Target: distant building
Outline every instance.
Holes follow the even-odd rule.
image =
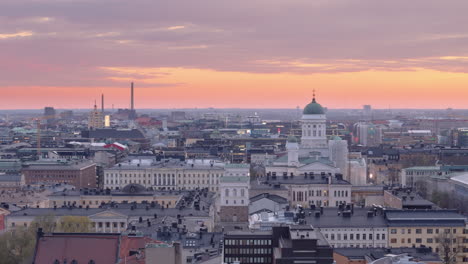
[[[248,222],[249,198],[250,178],[246,176],[240,175],[231,175],[235,173],[227,173],[220,180],[220,220],[223,222]]]
[[[333,263],[333,250],[321,233],[311,226],[304,225],[302,226],[281,226],[275,227],[270,231],[238,231],[228,232],[224,237],[224,243],[223,262],[230,264],[237,263],[248,264],[261,263],[268,264],[272,263],[281,264],[306,263],[329,264]]]
[[[220,177],[224,174],[224,163],[207,160],[194,160],[182,161],[174,159],[164,159],[159,161],[152,159],[136,159],[128,162],[122,162],[110,168],[104,169],[104,188],[114,189],[120,189],[129,184],[139,184],[147,188],[153,188],[159,190],[189,190],[207,188],[211,191],[216,192],[218,191]]]
[[[441,259],[431,248],[425,247],[415,248],[412,247],[408,248],[334,248],[334,259],[337,264],[364,264],[373,263],[373,261],[379,261],[373,264],[380,263],[385,263],[389,264],[393,263],[406,264],[412,263],[427,264],[438,264],[443,263]],[[406,261],[400,260],[396,262],[389,259],[383,262],[384,258],[398,255],[405,255],[407,259]],[[410,262],[409,260],[414,260],[414,262]]]
[[[376,125],[369,123],[357,123],[356,125],[355,123],[355,128],[358,139],[359,144],[363,145],[364,146],[377,146],[381,144],[382,142],[382,128]]]
[[[183,111],[175,111],[171,112],[171,121],[178,121],[185,120],[186,118],[186,113]]]
[[[89,161],[38,161],[25,164],[22,170],[26,184],[30,185],[37,184],[49,184],[51,185],[59,183],[67,183],[79,188],[95,188],[97,184],[96,171],[96,164]]]
[[[97,105],[95,103],[94,108],[89,114],[88,125],[88,129],[99,129],[104,128],[104,119],[103,112],[97,109]]]
[[[142,236],[136,232],[127,232],[124,234],[113,234],[91,233],[82,234],[78,233],[74,234],[70,233],[44,233],[40,228],[37,234],[37,241],[32,264],[39,264],[43,263],[98,264],[135,263],[152,263],[181,264],[181,255],[180,244],[176,243],[171,245]]]
[[[56,110],[52,107],[45,107],[44,110],[44,119],[46,120],[46,124],[49,126],[53,124],[55,121],[56,114]]]

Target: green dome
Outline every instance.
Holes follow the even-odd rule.
[[[312,102],[305,107],[303,113],[303,114],[308,115],[320,114],[320,115],[324,114],[324,110],[322,106],[316,102],[315,98],[313,98]]]
[[[294,137],[296,136],[290,135],[289,135],[287,139],[287,142],[292,143],[297,143],[299,142],[298,138]]]

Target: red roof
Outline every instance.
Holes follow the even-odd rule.
[[[61,264],[66,259],[68,264],[75,260],[79,263],[87,263],[91,260],[98,264],[112,264],[117,263],[119,239],[119,235],[113,234],[109,235],[105,234],[67,234],[44,234],[39,240],[38,244],[36,245],[35,264],[52,263],[56,260],[59,260]]]
[[[154,240],[148,237],[131,237],[124,235],[122,235],[120,243],[120,251],[119,256],[122,262],[129,264],[136,264],[145,263],[144,251],[146,244],[156,244],[165,243],[160,241]],[[130,256],[129,256],[131,251],[137,251],[140,253]]]

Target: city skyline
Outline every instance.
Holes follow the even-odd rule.
[[[448,108],[465,109],[468,95],[468,36],[464,27],[468,22],[464,12],[468,7],[467,1],[453,1],[451,5],[438,1],[393,1],[389,3],[338,1],[311,1],[287,2],[255,1],[247,3],[209,1],[178,3],[165,3],[157,1],[85,1],[59,2],[51,0],[31,1],[27,10],[19,1],[6,0],[0,3],[0,74],[0,109],[40,109],[47,105],[60,109],[90,108],[103,92],[106,96],[106,108],[129,108],[129,83],[135,81],[135,109],[209,108],[303,108],[312,99],[312,89],[316,89],[318,102],[331,109],[361,108],[365,103],[381,109],[443,109]]]

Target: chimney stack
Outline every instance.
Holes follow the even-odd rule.
[[[134,84],[135,83],[131,82],[131,110],[133,113],[134,109]]]
[[[102,109],[101,110],[103,114],[104,112],[104,94],[102,94],[101,99],[101,107]]]

